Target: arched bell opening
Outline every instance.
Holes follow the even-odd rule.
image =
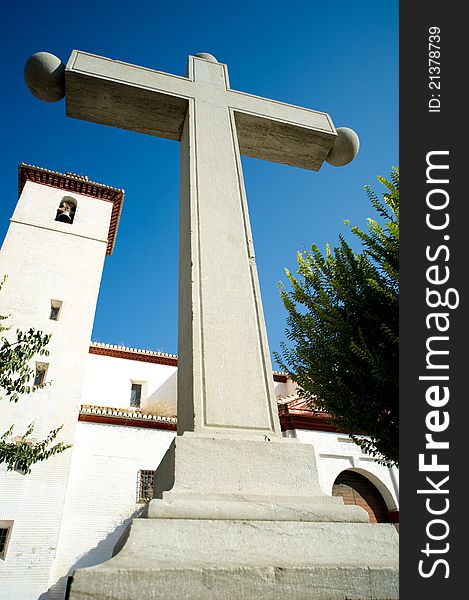
[[[77,201],[73,198],[69,196],[64,196],[61,201],[57,210],[55,221],[62,222],[72,224],[74,220],[76,212],[77,206]]]

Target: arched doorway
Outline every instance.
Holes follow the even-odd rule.
[[[333,485],[332,495],[342,497],[346,505],[358,505],[367,511],[370,523],[390,522],[388,514],[388,508],[381,494],[375,485],[364,476],[359,473],[350,470],[346,470],[339,474]]]

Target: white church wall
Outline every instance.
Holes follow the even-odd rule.
[[[96,354],[89,354],[86,360],[86,372],[82,400],[82,404],[120,408],[130,407],[131,386],[133,382],[142,384],[142,409],[156,412],[161,415],[176,416],[177,398],[177,367],[160,364]],[[292,393],[292,383],[274,382],[274,388],[276,396],[283,396]]]
[[[369,479],[380,491],[386,503],[389,510],[395,510],[399,505],[399,489],[398,468],[390,468],[380,465],[370,456],[364,454],[359,446],[351,441],[346,434],[331,432],[304,430],[299,429],[294,432],[298,440],[303,443],[313,444],[318,467],[319,481],[322,490],[327,494],[331,495],[334,482],[338,475],[344,470],[351,469],[360,473]]]
[[[46,388],[22,399],[20,404],[4,403],[0,417],[0,426],[11,423],[13,418],[19,431],[24,430],[31,421],[31,414],[35,417],[37,436],[48,434],[51,423],[59,426],[57,405],[51,400],[60,394],[62,407],[73,399],[75,411],[79,403],[85,366],[85,358],[92,326],[106,248],[112,204],[76,194],[78,206],[73,225],[55,221],[56,209],[66,192],[27,181],[21,195],[0,253],[0,274],[9,276],[0,294],[0,314],[12,315],[7,322],[13,333],[17,327],[25,331],[32,327],[52,334],[48,357],[40,357],[39,361],[48,363],[47,380],[51,383]],[[50,319],[51,300],[59,300],[63,302],[58,322]]]
[[[274,392],[277,398],[281,396],[287,396],[293,393],[294,391],[294,385],[292,381],[291,380],[287,380],[287,382],[280,382],[274,381]]]
[[[8,320],[12,333],[17,328],[27,330],[31,327],[53,334],[49,347],[49,356],[37,359],[49,364],[46,378],[51,384],[32,395],[23,397],[18,403],[3,401],[0,416],[0,435],[15,423],[15,433],[20,436],[31,422],[35,423],[34,439],[43,439],[50,430],[64,424],[57,440],[73,444],[80,402],[86,358],[107,244],[107,235],[112,207],[111,203],[27,181],[21,195],[0,253],[0,274],[9,276],[0,294],[0,315],[12,315]],[[0,520],[14,520],[6,557],[0,561],[0,588],[2,597],[11,600],[35,600],[47,591],[52,566],[56,553],[71,456],[71,449],[34,467],[31,474],[8,473],[4,464],[0,469],[0,487],[2,494],[0,505]],[[55,221],[56,212],[63,195],[73,196],[79,202],[73,225]],[[50,320],[51,300],[63,301],[62,310],[58,321]],[[5,495],[4,489],[15,490]]]
[[[82,400],[82,404],[123,408],[130,406],[131,386],[133,382],[142,383],[142,409],[153,408],[162,410],[159,414],[176,415],[177,367],[108,356],[89,354],[87,358],[87,367]]]
[[[7,600],[46,600],[46,594],[50,584],[51,568],[55,559],[58,542],[59,529],[65,500],[64,490],[67,484],[69,457],[65,455],[53,457],[46,462],[37,464],[30,475],[25,476],[14,471],[9,473],[2,464],[0,471],[0,520],[13,520],[13,526],[7,555],[0,565],[0,598]]]
[[[71,569],[95,565],[111,558],[113,549],[131,519],[145,505],[137,503],[137,475],[139,470],[155,470],[175,435],[174,431],[80,422],[77,428],[64,512],[60,534],[59,549],[55,563],[51,581],[58,581],[49,594],[49,600],[62,600],[66,582],[65,577]]]

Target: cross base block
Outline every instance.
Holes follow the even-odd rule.
[[[134,519],[125,546],[113,559],[99,566],[76,571],[68,600],[127,600],[135,598],[142,600],[244,600],[248,598],[267,600],[391,600],[398,599],[397,532],[392,524],[290,522],[286,521],[237,521],[185,519]]]
[[[134,518],[126,538],[119,542],[120,551],[109,561],[98,566],[79,570],[74,575],[69,600],[244,600],[346,600],[394,600],[398,598],[398,533],[392,524],[369,524],[366,512],[357,506],[344,506],[342,499],[328,496],[320,490],[313,447],[290,439],[264,436],[255,439],[240,434],[226,438],[187,432],[174,440],[155,474],[155,499],[149,503],[147,518]]]

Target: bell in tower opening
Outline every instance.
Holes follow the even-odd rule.
[[[73,222],[77,206],[76,200],[69,196],[65,196],[61,201],[57,211],[55,220],[58,221],[67,223],[72,224]]]

